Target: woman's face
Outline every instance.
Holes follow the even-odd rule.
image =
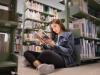
[[[58,24],[54,23],[52,23],[51,26],[52,30],[56,33],[59,34],[61,30],[60,26]]]

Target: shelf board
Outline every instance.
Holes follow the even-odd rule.
[[[73,17],[82,18],[86,18],[94,21],[96,23],[94,24],[100,25],[100,19],[95,17],[96,16],[93,16],[89,14],[85,13],[81,11],[73,15]]]
[[[28,29],[30,28],[26,28],[23,30],[28,30],[28,32],[33,31],[38,31],[40,29],[44,29],[42,27],[40,28],[34,28]]]
[[[17,30],[22,30],[22,28],[17,28]]]
[[[76,38],[83,38],[89,40],[91,40],[100,41],[100,39],[98,38],[94,38],[82,36]]]
[[[92,58],[85,58],[81,59],[81,61],[92,60],[100,59],[100,57],[94,57]]]
[[[29,9],[31,11],[39,12],[40,13],[46,15],[50,15],[48,16],[54,17],[54,15],[48,13],[35,10],[34,9],[26,8],[25,12],[26,11]]]
[[[37,45],[36,41],[25,41],[24,40],[23,45],[27,46],[34,45],[39,46],[43,46],[38,44]]]
[[[20,23],[22,23],[22,21],[17,21]]]
[[[41,21],[33,19],[27,18],[26,17],[25,21],[28,20],[37,22],[42,23],[49,24],[50,22]]]
[[[0,5],[9,6],[10,4],[10,0],[0,0]]]
[[[18,22],[13,21],[1,20],[0,21],[0,26],[11,27],[16,27],[18,24]]]

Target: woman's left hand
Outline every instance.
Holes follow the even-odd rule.
[[[49,38],[50,39],[45,39],[44,37],[43,41],[44,40],[46,44],[48,44],[53,47],[56,45],[54,41],[53,40]]]

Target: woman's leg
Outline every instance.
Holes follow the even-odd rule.
[[[48,74],[54,71],[54,68],[61,68],[66,67],[64,65],[64,61],[62,57],[58,54],[52,51],[48,50],[46,51],[41,52],[43,53],[39,53],[30,51],[26,51],[24,54],[25,58],[30,62],[33,67],[37,67],[37,68],[41,75],[42,74]],[[36,65],[35,66],[35,64],[36,64]]]
[[[48,50],[47,51],[43,51],[38,57],[37,59],[42,63],[51,64],[52,64],[56,67],[54,68],[61,68],[65,67],[63,58],[58,54],[55,52]]]
[[[34,64],[35,61],[38,65],[40,62],[36,61],[38,56],[40,55],[40,53],[32,51],[26,51],[25,53],[24,51],[24,56],[29,63],[30,63],[32,67],[36,67]]]

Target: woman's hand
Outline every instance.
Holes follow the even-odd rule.
[[[49,38],[44,38],[43,36],[43,38],[36,34],[35,33],[35,37],[39,40],[40,40],[42,44],[47,44],[53,47],[55,46],[55,43],[51,38],[47,37]]]
[[[36,34],[35,33],[35,38],[39,40],[42,44],[46,44],[42,38]]]
[[[43,41],[47,44],[48,44],[53,47],[56,45],[54,41],[52,39],[48,38],[47,40],[47,38],[45,39],[44,37]]]

